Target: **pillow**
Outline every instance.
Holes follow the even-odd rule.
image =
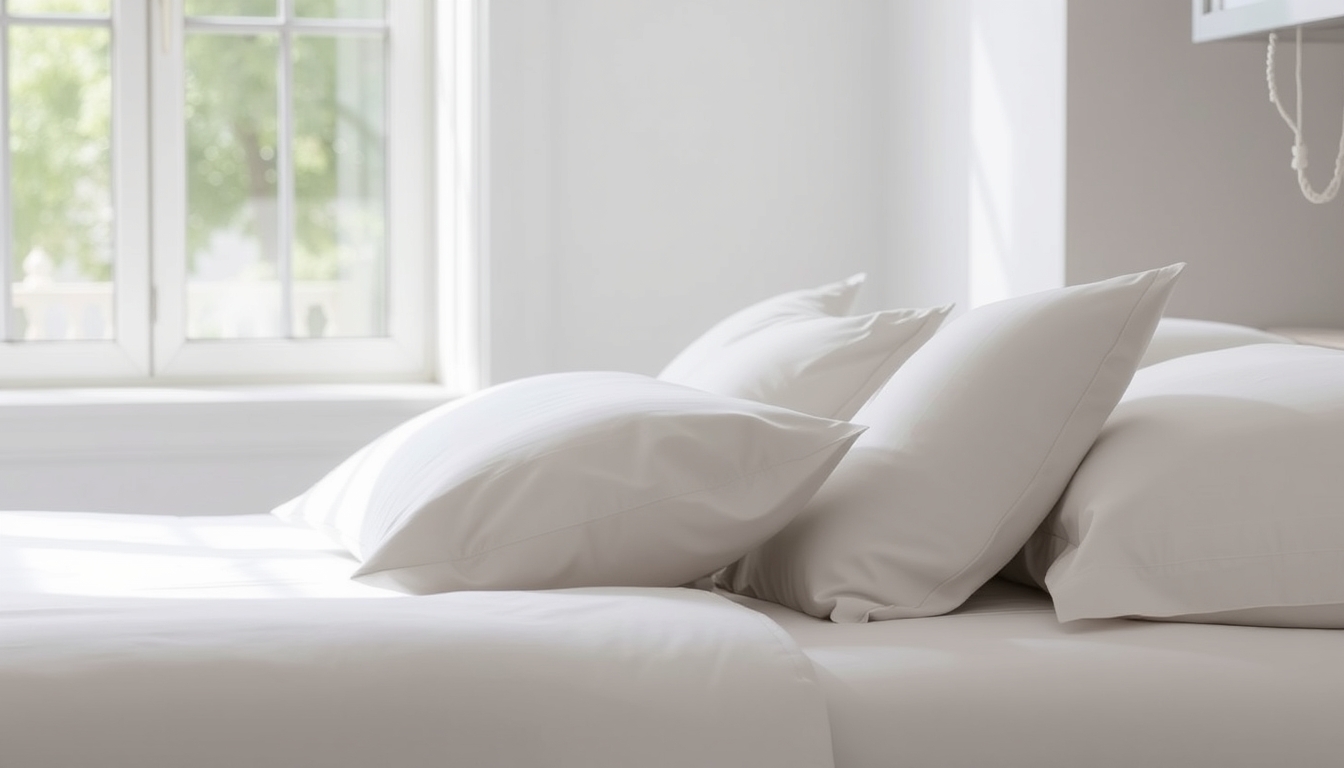
[[[703,576],[727,564],[781,528],[797,513],[863,428],[857,426],[703,392],[634,374],[589,372],[541,376],[496,386],[421,415],[366,446],[303,494],[273,511],[278,516],[328,530],[361,561],[356,580],[416,594],[475,589],[542,589],[587,586],[676,586]]]
[[[768,542],[717,576],[728,589],[840,622],[938,615],[956,608],[1015,554],[1050,510],[1127,385],[1158,320],[1181,265],[1097,283],[1057,289],[983,306],[954,321],[917,352],[854,418],[870,427],[796,520]]]
[[[1240,347],[1171,360],[1139,372],[1052,514],[1023,549],[1026,569],[1050,591],[1060,620],[1129,616],[1268,625],[1344,627],[1344,353],[1316,347],[1272,344]]]
[[[693,342],[660,373],[658,378],[727,396],[745,398],[828,418],[849,419],[901,364],[935,332],[950,308],[892,310],[857,316],[844,316],[865,276],[859,274],[847,280],[768,299],[729,316]]]
[[[1141,368],[1181,356],[1251,344],[1274,343],[1293,344],[1293,340],[1283,336],[1247,326],[1213,321],[1178,318],[1163,318],[1158,325],[1151,342],[1140,363]]]

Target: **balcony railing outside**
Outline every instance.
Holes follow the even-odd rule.
[[[50,260],[37,250],[24,260],[24,277],[12,286],[13,320],[10,331],[10,341],[112,340],[115,335],[115,294],[112,282],[55,280],[51,275]],[[239,280],[227,281],[193,282],[187,286],[187,336],[193,339],[277,338],[282,327],[278,284]],[[297,315],[293,326],[297,336],[308,338],[352,336],[369,327],[371,306],[367,291],[348,281],[294,281],[293,302]]]

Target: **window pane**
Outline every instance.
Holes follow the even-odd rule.
[[[111,100],[110,30],[104,28],[14,26],[9,33],[11,67],[9,71],[11,179],[14,230],[12,234],[14,320],[9,331],[10,339],[51,340],[112,338],[114,331],[110,134]]]
[[[185,13],[189,16],[211,16],[234,17],[257,16],[274,16],[278,13],[276,0],[185,0]]]
[[[21,15],[28,14],[71,14],[110,15],[110,0],[8,0],[7,8],[10,13]]]
[[[187,337],[192,338],[230,338],[275,337],[281,334],[281,280],[277,269],[279,243],[277,97],[278,45],[275,35],[246,36],[194,34],[187,37],[184,51],[186,72],[185,102],[188,196],[187,246],[188,250]]]
[[[380,336],[385,334],[385,208],[386,150],[385,101],[385,53],[382,39],[316,37],[302,36],[294,42],[294,83],[296,211],[294,262],[295,289],[292,326],[296,336],[318,337]]]
[[[385,14],[385,0],[295,0],[294,7],[296,15],[302,17],[327,18],[382,18]]]

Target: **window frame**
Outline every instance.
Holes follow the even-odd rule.
[[[425,382],[433,379],[431,344],[434,340],[436,247],[431,218],[434,197],[433,14],[429,0],[387,0],[387,108],[389,130],[386,199],[387,228],[386,337],[372,338],[192,340],[186,338],[185,148],[183,43],[186,32],[183,0],[113,1],[111,16],[113,63],[113,136],[115,339],[104,341],[0,342],[0,386],[132,384],[157,385],[366,382]],[[0,247],[5,295],[0,307],[0,338],[7,326],[13,256]],[[8,167],[0,164],[0,208],[9,216]],[[0,146],[8,146],[8,112],[0,112]],[[294,0],[280,0],[279,29]],[[0,82],[8,82],[4,61],[0,63]],[[0,57],[7,55],[7,36],[0,44]]]
[[[36,385],[66,381],[145,379],[150,371],[149,186],[135,181],[131,168],[149,168],[147,105],[149,87],[147,3],[113,2],[110,19],[94,22],[52,14],[17,15],[0,10],[0,149],[0,197],[0,294],[0,380],[7,384]],[[8,341],[12,319],[13,245],[10,222],[12,185],[9,161],[10,113],[9,108],[9,27],[18,24],[107,26],[111,35],[112,79],[111,162],[113,233],[114,338],[110,341],[94,340],[38,342]]]

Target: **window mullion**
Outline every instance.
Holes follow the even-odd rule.
[[[293,0],[280,0],[283,23],[279,42],[280,60],[277,92],[278,98],[277,154],[278,170],[278,219],[277,268],[281,293],[280,338],[293,338],[293,244],[295,233],[295,186],[293,152],[294,118],[293,111]]]
[[[153,4],[152,10],[160,32],[166,26],[170,31],[167,48],[157,44],[149,45],[150,90],[148,116],[153,149],[150,157],[152,244],[153,257],[150,277],[153,287],[154,321],[151,327],[152,376],[158,376],[179,352],[185,341],[185,264],[186,179],[182,171],[186,162],[183,101],[183,76],[185,37],[180,22],[179,0]]]
[[[113,106],[111,119],[112,163],[114,315],[117,341],[143,375],[149,375],[151,368],[151,350],[149,313],[151,242],[149,99],[149,49],[154,38],[150,31],[147,8],[144,4],[118,3],[112,8],[111,33]]]

